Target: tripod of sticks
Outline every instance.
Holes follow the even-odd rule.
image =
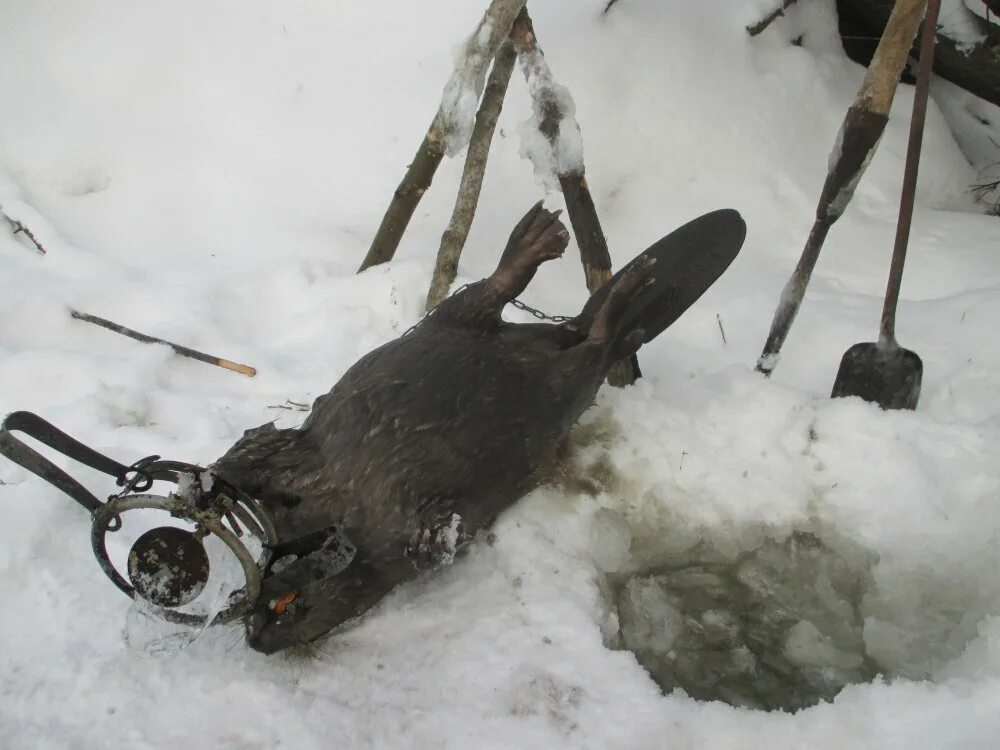
[[[557,85],[540,47],[524,0],[492,0],[477,28],[469,38],[455,70],[445,89],[442,103],[393,197],[358,272],[393,259],[409,222],[445,155],[454,155],[468,144],[463,172],[452,216],[442,238],[425,308],[429,311],[445,298],[456,277],[459,260],[473,222],[481,190],[491,143],[514,66],[519,61],[535,108],[539,130],[553,149],[559,182],[583,264],[588,289],[592,294],[613,276],[608,247],[586,179],[582,158],[559,159],[563,126],[571,127],[579,138],[574,122],[567,120],[566,90]],[[617,363],[609,373],[608,383],[618,386],[630,384],[640,375],[636,358]],[[463,122],[454,105],[458,97],[471,94],[478,97],[479,106],[473,123]]]
[[[468,41],[444,93],[441,105],[392,199],[359,271],[392,260],[411,217],[445,155],[455,155],[468,145],[465,163],[454,211],[442,238],[426,306],[429,312],[446,296],[455,279],[458,263],[475,215],[492,139],[514,66],[519,60],[531,94],[539,129],[554,151],[560,185],[583,263],[588,290],[593,293],[613,276],[607,244],[586,179],[581,148],[576,148],[574,159],[559,160],[560,145],[566,137],[580,139],[575,121],[567,118],[567,108],[572,106],[565,89],[557,85],[540,48],[524,0],[493,0]],[[71,310],[72,317],[107,329],[143,343],[166,344],[178,354],[253,377],[256,369],[142,333],[93,315]],[[635,356],[617,363],[608,373],[608,382],[618,387],[632,383],[641,375]],[[0,207],[0,215],[7,218],[15,232],[22,232],[42,255],[45,249],[30,230]],[[465,122],[456,104],[471,94],[479,104],[474,122]]]

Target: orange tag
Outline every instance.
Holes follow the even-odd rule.
[[[290,591],[282,595],[271,601],[271,608],[279,615],[284,613],[288,605],[297,597],[298,593],[297,591]]]

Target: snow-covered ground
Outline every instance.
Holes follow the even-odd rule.
[[[864,72],[840,50],[832,0],[802,1],[753,41],[744,29],[772,4],[761,0],[621,0],[604,16],[605,0],[548,0],[531,8],[552,71],[576,99],[590,181],[617,266],[676,226],[710,209],[736,207],[750,226],[746,247],[730,271],[686,316],[639,354],[646,378],[626,391],[604,390],[584,421],[572,469],[598,488],[594,495],[574,484],[535,491],[498,522],[496,545],[477,548],[450,568],[394,591],[361,625],[324,643],[311,658],[265,657],[247,649],[235,627],[209,630],[184,651],[158,657],[126,644],[121,632],[131,605],[106,582],[90,553],[87,518],[67,497],[8,462],[0,461],[0,745],[5,748],[178,747],[994,748],[1000,745],[1000,358],[1000,225],[965,193],[975,179],[936,105],[930,106],[916,213],[899,315],[899,339],[926,364],[922,398],[916,413],[885,413],[859,401],[827,399],[842,351],[875,336],[892,241],[913,88],[901,86],[886,135],[849,211],[833,230],[776,374],[769,382],[752,373],[779,294],[807,235],[834,136]],[[461,169],[459,159],[445,162],[392,263],[354,276],[388,199],[437,107],[456,50],[486,4],[467,0],[379,3],[8,0],[0,5],[0,206],[30,226],[49,252],[44,258],[0,226],[0,412],[29,409],[125,462],[150,454],[207,464],[247,428],[272,419],[291,426],[304,416],[271,406],[311,400],[328,389],[358,357],[417,321]],[[798,530],[812,531],[834,548],[861,549],[876,560],[864,607],[866,644],[886,670],[887,680],[846,688],[835,701],[793,714],[757,712],[661,692],[629,652],[605,648],[614,619],[599,569],[628,569],[699,546],[728,557]],[[532,115],[522,79],[513,80],[459,281],[479,278],[491,269],[513,223],[544,191],[520,153],[519,125]],[[69,306],[257,367],[253,380],[182,358],[70,319]],[[551,312],[577,311],[585,297],[582,269],[571,255],[542,269],[524,299]],[[622,518],[633,536],[631,553],[622,546]],[[101,495],[107,480],[82,473]]]

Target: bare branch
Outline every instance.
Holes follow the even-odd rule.
[[[759,35],[764,31],[778,18],[784,16],[784,11],[796,2],[796,0],[782,0],[781,4],[755,24],[746,27],[748,34],[752,37]]]
[[[0,212],[11,226],[15,235],[20,233],[24,234],[39,252],[44,255],[46,251],[44,247],[31,230],[21,222],[10,217],[0,209]]]
[[[971,185],[970,190],[980,202],[991,204],[990,212],[994,214],[1000,213],[1000,180],[996,180]]]
[[[310,410],[309,405],[293,401],[287,398],[285,404],[269,405],[266,408],[273,409],[277,409],[302,412],[306,412]]]

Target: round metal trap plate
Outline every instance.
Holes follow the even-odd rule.
[[[159,527],[146,532],[137,539],[128,555],[128,574],[137,594],[151,603],[163,607],[177,607],[193,601],[201,593],[208,581],[210,569],[208,556],[201,542],[192,532],[176,527]]]

